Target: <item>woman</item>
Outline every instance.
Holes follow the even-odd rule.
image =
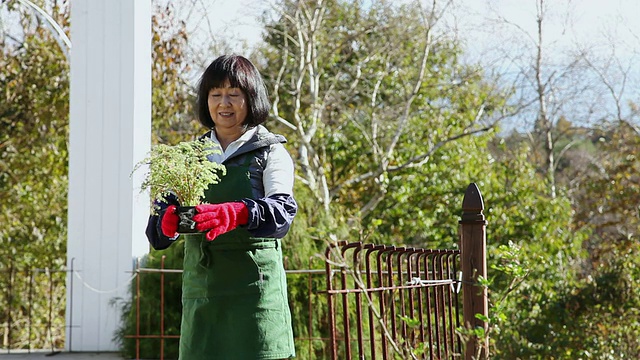
[[[290,313],[287,298],[286,278],[282,262],[281,238],[286,234],[297,211],[297,205],[292,194],[294,172],[292,159],[282,144],[286,141],[281,135],[272,134],[260,124],[267,119],[270,108],[265,85],[259,72],[248,59],[235,55],[225,55],[214,60],[202,75],[199,85],[197,104],[199,120],[209,130],[204,136],[221,146],[223,154],[211,155],[211,160],[225,165],[227,173],[218,184],[212,185],[206,193],[203,204],[197,206],[194,219],[201,234],[185,235],[185,246],[182,301],[183,305],[180,345],[180,360],[214,359],[283,359],[295,356]],[[176,201],[169,201],[157,215],[150,217],[147,233],[150,242],[155,249],[167,248],[177,237],[178,217],[175,213]]]

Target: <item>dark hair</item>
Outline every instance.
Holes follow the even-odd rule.
[[[201,77],[199,82],[197,96],[197,108],[199,121],[207,128],[212,128],[215,126],[210,114],[208,106],[208,97],[210,89],[221,87],[228,81],[231,86],[239,88],[245,93],[248,103],[248,110],[245,125],[252,127],[265,122],[269,114],[270,106],[266,89],[261,75],[253,63],[244,57],[237,55],[222,55],[216,59],[210,64]]]

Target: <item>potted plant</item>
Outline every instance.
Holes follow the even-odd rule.
[[[145,167],[147,172],[141,185],[141,191],[149,190],[152,202],[163,201],[171,194],[177,197],[180,205],[176,210],[180,220],[178,233],[196,233],[195,222],[191,219],[195,212],[195,206],[202,202],[205,190],[212,184],[219,183],[220,177],[226,175],[226,169],[223,165],[209,160],[208,156],[215,153],[221,153],[220,146],[206,138],[198,140],[182,142],[174,146],[161,144],[154,145],[146,158],[135,165],[133,172]],[[154,204],[151,211],[155,214],[158,209]]]

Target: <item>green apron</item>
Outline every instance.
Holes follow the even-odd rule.
[[[231,360],[282,359],[295,356],[290,312],[288,307],[286,277],[283,265],[280,239],[270,238],[253,238],[246,229],[240,227],[208,242],[203,234],[185,235],[185,246],[182,301],[183,307],[179,356],[181,360]],[[218,184],[212,185],[205,195],[206,202],[215,203],[238,200],[252,195],[248,162],[252,159],[250,153],[244,166],[227,166],[227,173]]]

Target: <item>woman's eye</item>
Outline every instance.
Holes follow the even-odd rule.
[[[222,94],[215,93],[210,95],[213,97],[220,97],[221,95]]]

